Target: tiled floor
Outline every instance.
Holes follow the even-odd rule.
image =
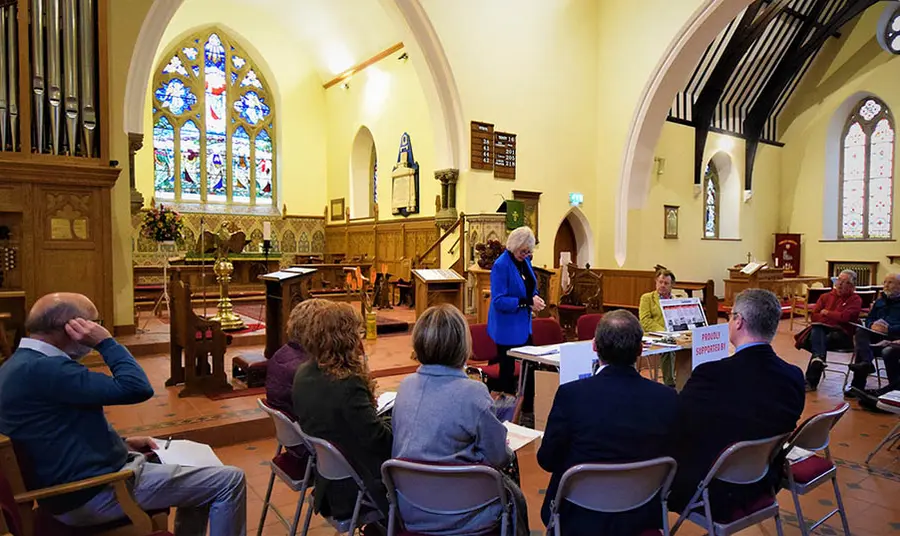
[[[851,410],[833,431],[832,452],[837,460],[840,484],[853,535],[900,535],[900,458],[896,451],[877,455],[869,468],[864,465],[865,456],[897,422],[897,416],[874,414],[861,410],[853,402]],[[163,384],[168,375],[168,357],[161,356],[140,359],[158,393],[153,399],[139,406],[109,408],[107,412],[115,427],[126,434],[154,433],[164,426],[189,427],[198,419],[212,419],[227,422],[257,411],[254,396],[217,401],[200,398],[178,399],[174,388],[165,388]],[[248,524],[255,535],[268,476],[266,461],[273,455],[275,447],[273,439],[216,449],[223,462],[241,467],[247,472],[250,489],[248,501]],[[538,516],[543,494],[549,478],[536,464],[536,444],[519,451],[523,488],[528,499],[532,532],[537,535],[543,527]],[[408,335],[391,335],[366,343],[372,370],[409,364],[411,348]],[[828,373],[818,392],[807,395],[806,416],[828,409],[841,401],[841,375]],[[824,486],[800,500],[806,518],[824,514],[833,506],[834,498],[828,487]],[[783,322],[775,341],[775,348],[783,358],[804,368],[809,355],[794,349],[787,322]],[[782,493],[779,498],[785,520],[787,534],[799,534],[794,506],[789,494]],[[280,483],[275,486],[274,502],[289,517],[296,502],[296,495]],[[275,515],[268,515],[263,534],[285,534],[286,530]],[[817,534],[840,534],[840,520],[833,517]],[[312,535],[333,534],[321,519],[314,518]],[[745,534],[775,534],[774,523],[768,523],[750,530]],[[402,377],[379,378],[380,389],[393,389]],[[689,535],[700,534],[704,532],[688,526],[678,532]]]

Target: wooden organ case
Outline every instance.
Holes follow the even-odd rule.
[[[111,325],[113,317],[111,190],[121,172],[109,159],[108,122],[106,16],[108,0],[9,0],[0,2],[0,226],[9,229],[1,245],[16,261],[5,269],[0,291],[3,296],[22,295],[20,306],[7,300],[0,302],[0,314],[8,308],[27,308],[40,296],[57,290],[83,293],[96,303],[102,319]],[[21,310],[13,311],[13,319],[22,318]]]

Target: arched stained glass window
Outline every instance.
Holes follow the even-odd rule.
[[[704,177],[704,238],[719,238],[720,207],[720,193],[718,171],[714,162],[711,159],[707,165]]]
[[[271,205],[275,203],[274,137],[275,115],[267,85],[262,75],[244,51],[219,29],[210,29],[188,38],[166,54],[154,77],[153,106],[154,189],[156,198],[164,200],[226,204]]]
[[[842,239],[888,239],[892,237],[892,209],[894,134],[893,120],[890,111],[884,103],[873,97],[867,97],[858,104],[847,121],[842,136],[839,210],[840,222],[839,231]]]

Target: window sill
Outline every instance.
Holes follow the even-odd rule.
[[[883,242],[895,242],[898,240],[890,238],[892,239],[820,239],[819,242],[822,243],[833,243],[837,242],[844,243],[855,243],[860,242],[860,243]]]
[[[743,240],[740,238],[715,238],[701,237],[701,240],[706,241],[714,241],[735,242],[739,242]]]
[[[228,215],[250,215],[273,216],[281,216],[281,213],[274,204],[258,205],[241,204],[235,203],[231,204],[192,202],[178,202],[162,200],[157,200],[158,203],[164,204],[180,212],[187,213],[223,214]]]

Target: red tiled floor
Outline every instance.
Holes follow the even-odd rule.
[[[831,447],[838,464],[839,483],[854,535],[900,535],[900,458],[896,452],[883,452],[874,458],[871,468],[864,465],[865,456],[897,422],[897,416],[875,414],[859,409],[855,402],[851,402],[851,410],[833,431]],[[213,401],[203,398],[177,399],[177,389],[161,387],[168,373],[167,355],[140,359],[157,391],[155,398],[136,407],[113,407],[106,411],[118,430],[175,413],[174,421],[196,415],[229,419],[236,413],[255,410],[255,397]],[[274,454],[274,439],[216,449],[223,462],[241,467],[246,471],[251,492],[248,507],[248,529],[255,534],[268,477],[268,466],[264,464]],[[529,504],[529,517],[532,531],[542,531],[539,511],[549,476],[536,465],[536,444],[519,451],[522,486]],[[372,370],[411,364],[410,335],[381,336],[377,341],[365,343]],[[817,392],[807,395],[806,416],[829,409],[842,402],[840,374],[828,374]],[[835,502],[830,486],[823,486],[800,500],[806,518],[826,514]],[[784,359],[805,369],[809,354],[794,349],[786,320],[781,326],[774,342],[775,348]],[[793,501],[788,493],[781,492],[779,500],[785,522],[785,534],[799,534]],[[289,517],[296,502],[296,494],[279,484],[273,494],[273,501]],[[286,530],[274,515],[269,514],[262,534],[285,534]],[[741,533],[775,535],[774,523],[768,522]],[[833,517],[817,534],[840,534],[840,520]],[[394,390],[403,377],[378,379],[380,390]],[[333,534],[333,530],[314,517],[312,535]],[[703,534],[704,530],[688,525],[678,532],[688,536]]]

